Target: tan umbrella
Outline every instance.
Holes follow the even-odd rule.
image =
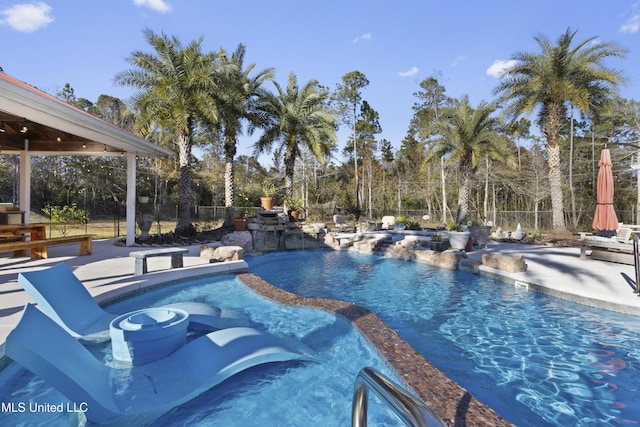
[[[613,205],[614,189],[614,181],[612,171],[612,163],[609,149],[604,148],[601,153],[601,158],[599,162],[599,171],[597,181],[597,200],[593,223],[592,224],[594,230],[606,233],[598,233],[613,235],[618,228],[618,219]]]

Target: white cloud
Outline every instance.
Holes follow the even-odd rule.
[[[486,74],[492,76],[496,78],[500,78],[504,72],[515,65],[516,65],[517,61],[513,60],[506,61],[502,60],[495,60],[493,64],[487,69]]]
[[[635,33],[639,31],[640,29],[640,12],[634,14],[631,18],[621,25],[620,30],[621,32],[628,33]],[[636,3],[637,6],[640,3]]]
[[[372,34],[370,33],[365,33],[357,37],[353,40],[353,43],[357,43],[363,41],[370,41],[372,38]]]
[[[38,2],[29,4],[17,4],[3,10],[0,14],[1,15],[0,24],[5,24],[16,30],[21,32],[30,33],[46,26],[54,20],[53,16],[50,14],[51,10],[50,6],[43,2]]]
[[[459,55],[459,56],[455,58],[451,65],[453,67],[455,67],[465,60],[465,56],[463,55]]]
[[[141,7],[147,7],[158,12],[165,13],[170,11],[171,7],[168,3],[163,0],[134,0],[134,5]]]
[[[410,70],[403,72],[398,72],[397,74],[401,77],[408,77],[416,75],[419,71],[419,69],[415,66],[410,69]]]

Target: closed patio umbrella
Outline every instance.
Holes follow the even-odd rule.
[[[618,219],[613,205],[614,189],[614,183],[612,171],[612,163],[609,149],[604,148],[601,153],[601,158],[599,162],[599,171],[597,179],[597,198],[594,219],[592,225],[594,230],[596,230],[598,235],[610,236],[614,235],[618,227]]]

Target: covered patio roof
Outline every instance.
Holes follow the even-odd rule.
[[[134,135],[8,75],[0,71],[0,149],[3,153],[25,151],[25,139],[28,139],[28,150],[32,152],[59,154],[63,152],[79,155],[100,155],[131,152],[146,156],[172,156],[172,152]]]
[[[0,71],[0,154],[14,154],[20,156],[20,208],[25,211],[25,221],[29,223],[31,155],[83,155],[104,156],[127,155],[127,228],[126,243],[131,246],[135,240],[135,204],[136,156],[156,157],[161,156],[172,156],[173,152],[136,136]]]

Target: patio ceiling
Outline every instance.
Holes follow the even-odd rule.
[[[42,91],[24,83],[0,71],[0,153],[16,153],[26,149],[32,153],[45,154],[110,155],[129,152],[152,157],[174,155],[171,151],[158,146],[93,116]]]

